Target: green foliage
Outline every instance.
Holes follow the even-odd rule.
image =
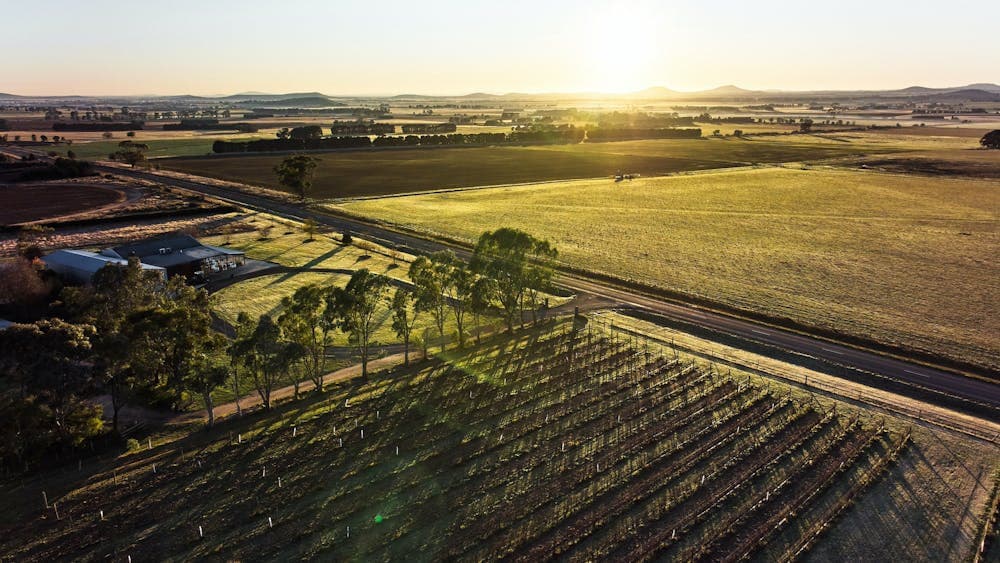
[[[173,409],[183,408],[183,392],[189,388],[186,379],[206,355],[214,354],[222,349],[223,337],[213,330],[207,291],[197,290],[179,281],[172,280],[165,292],[169,297],[157,306],[140,309],[128,316],[128,326],[125,332],[130,343],[131,352],[129,362],[134,370],[146,375],[148,384],[170,390],[174,399]],[[201,393],[203,386],[197,383],[195,389]]]
[[[314,170],[319,162],[317,159],[303,155],[295,155],[284,158],[281,163],[274,167],[274,173],[277,175],[279,183],[304,200],[312,184],[311,179]]]
[[[77,325],[54,319],[28,324],[15,324],[0,332],[0,389],[0,417],[4,422],[0,427],[0,465],[18,467],[34,461],[59,446],[77,447],[102,430],[101,408],[81,400],[95,388],[95,382],[87,362],[91,354],[91,341],[95,331],[92,325]]]
[[[369,357],[370,338],[378,326],[376,313],[384,300],[389,286],[389,277],[373,273],[366,269],[361,269],[354,272],[344,288],[333,288],[328,297],[327,307],[334,309],[340,330],[349,333],[361,353],[362,365],[362,377],[367,377],[367,365]]]
[[[539,291],[549,287],[554,271],[554,261],[558,253],[546,240],[538,239],[520,230],[508,228],[502,228],[495,231],[483,233],[478,240],[471,263],[474,271],[493,280],[494,296],[504,310],[508,331],[512,330],[515,316],[522,318],[526,295],[530,304],[534,305]]]
[[[404,365],[409,366],[409,349],[412,332],[419,314],[419,311],[414,308],[412,292],[408,288],[400,287],[396,289],[391,302],[392,327],[398,337],[403,339],[404,347]]]
[[[426,312],[431,315],[438,330],[438,335],[441,340],[441,349],[444,350],[444,325],[448,309],[448,304],[445,291],[449,281],[449,260],[447,251],[441,251],[430,256],[420,256],[411,263],[409,270],[409,276],[415,287],[415,309],[420,312]]]
[[[96,174],[91,163],[62,157],[54,159],[56,160],[50,165],[34,168],[30,168],[18,176],[18,181],[32,181],[53,180],[75,178],[95,175]]]
[[[982,146],[988,149],[1000,149],[1000,130],[994,130],[987,133],[981,138],[980,143]]]
[[[274,389],[281,380],[288,377],[294,365],[305,357],[307,352],[301,344],[288,339],[281,327],[271,316],[266,314],[259,317],[255,325],[245,315],[241,315],[237,338],[228,349],[234,364],[240,364],[251,376],[255,388],[260,396],[265,409],[271,408],[271,395]]]
[[[328,289],[316,284],[310,284],[298,288],[293,295],[282,299],[283,312],[278,321],[287,339],[300,345],[309,357],[308,374],[315,386],[317,392],[322,391],[322,381],[325,370],[325,351],[329,341],[329,332],[334,327],[323,322]]]
[[[134,168],[138,164],[142,164],[146,162],[146,153],[149,149],[148,145],[144,143],[139,143],[129,140],[125,140],[118,144],[119,150],[109,155],[110,159],[128,164]]]

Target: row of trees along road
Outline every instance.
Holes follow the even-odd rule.
[[[271,407],[273,391],[282,384],[292,384],[297,398],[300,382],[307,378],[321,392],[328,348],[336,331],[346,333],[361,357],[362,377],[367,377],[373,337],[387,308],[392,328],[404,343],[404,363],[409,364],[414,327],[423,314],[432,318],[444,351],[446,322],[453,317],[460,347],[465,347],[470,319],[479,341],[481,316],[500,312],[509,331],[540,305],[540,292],[550,288],[556,251],[547,243],[520,231],[505,228],[482,234],[469,264],[447,251],[416,258],[409,267],[410,284],[362,269],[355,272],[343,288],[308,284],[282,300],[281,314],[276,318],[266,314],[255,319],[240,313],[232,340],[214,330],[207,292],[187,286],[180,277],[166,282],[145,270],[135,258],[125,267],[108,266],[97,272],[90,287],[64,287],[53,318],[12,326],[0,334],[0,420],[0,465],[17,468],[55,451],[69,451],[103,432],[102,411],[89,398],[103,393],[110,397],[112,431],[119,431],[119,412],[127,403],[182,410],[190,406],[192,396],[200,396],[213,425],[213,393],[229,382],[235,397],[242,396],[241,381],[250,381],[266,409]]]
[[[239,375],[249,376],[265,408],[270,408],[272,391],[283,382],[290,381],[298,398],[301,371],[321,392],[326,368],[326,353],[333,334],[338,331],[345,333],[360,356],[362,377],[367,378],[373,338],[379,325],[380,312],[389,309],[392,329],[404,344],[404,364],[409,366],[410,350],[417,319],[429,314],[437,330],[442,352],[446,342],[445,326],[450,318],[454,318],[459,347],[465,347],[470,317],[479,341],[482,316],[495,309],[501,312],[508,330],[512,330],[517,319],[523,321],[526,309],[536,313],[541,304],[540,293],[550,287],[557,252],[547,242],[513,229],[501,229],[482,234],[470,264],[458,258],[450,250],[416,258],[409,267],[410,285],[364,269],[356,271],[344,287],[313,284],[303,286],[282,300],[282,314],[276,319],[266,313],[255,320],[244,313],[238,316],[235,341],[228,347],[234,396],[240,396]]]

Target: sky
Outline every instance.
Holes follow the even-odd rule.
[[[506,1],[174,0],[167,2],[0,0],[0,27],[4,34],[5,55],[0,62],[0,92],[28,95],[228,94],[253,90],[272,93],[318,91],[330,95],[463,94],[473,92],[629,92],[657,85],[689,92],[730,84],[750,89],[890,89],[917,85],[939,87],[1000,81],[1000,50],[995,41],[1000,15],[1000,2],[993,0],[935,2],[882,0],[819,2],[780,0],[754,1],[593,1]]]

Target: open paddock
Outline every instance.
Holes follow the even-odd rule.
[[[552,183],[346,202],[333,207],[347,213],[473,243],[483,231],[512,226],[551,240],[566,264],[715,301],[726,305],[971,362],[994,369],[1000,367],[998,300],[1000,293],[1000,223],[997,219],[999,181],[928,177],[826,168],[802,169],[789,167],[710,172],[621,182],[604,179]]]
[[[96,210],[107,206],[125,201],[126,197],[125,192],[117,186],[108,186],[96,184],[70,183],[40,183],[38,184],[16,184],[0,185],[0,224],[9,225],[55,218]]]
[[[812,161],[895,151],[893,147],[871,145],[863,140],[847,143],[814,137],[792,143],[764,138],[751,140],[733,138],[686,140],[652,140],[564,145],[366,150],[313,153],[320,161],[313,178],[312,197],[319,199],[364,197],[441,189],[597,177],[610,177],[620,170],[648,176],[765,163]],[[242,154],[196,158],[164,159],[158,163],[167,169],[279,189],[273,169],[285,156],[272,154]]]

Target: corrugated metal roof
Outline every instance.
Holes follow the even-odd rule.
[[[124,258],[133,255],[137,256],[141,258],[153,255],[158,255],[161,248],[169,248],[174,251],[201,246],[198,240],[188,235],[177,233],[159,236],[149,239],[115,247],[112,250],[118,255]]]
[[[51,268],[55,266],[64,266],[86,272],[95,273],[106,265],[111,264],[126,266],[129,261],[122,259],[114,258],[86,251],[65,249],[55,251],[44,257],[43,261]],[[142,268],[146,270],[161,270],[164,268],[143,263]]]

